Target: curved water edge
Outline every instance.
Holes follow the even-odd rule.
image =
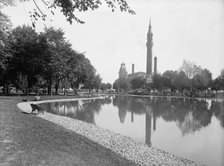
[[[32,109],[30,105],[31,104],[33,103],[34,104],[50,103],[55,102],[61,102],[72,101],[76,101],[83,100],[81,101],[88,100],[102,99],[105,97],[99,96],[101,97],[85,98],[78,98],[70,99],[72,98],[68,99],[60,99],[46,100],[36,101],[32,101],[22,102],[17,104],[17,107],[22,110],[22,111],[27,113],[31,113]]]
[[[36,115],[39,117],[59,125],[69,130],[71,130],[87,138],[91,141],[95,142],[109,149],[127,159],[134,162],[138,165],[145,165],[143,166],[150,165],[185,165],[194,166],[199,165],[194,162],[171,154],[160,149],[152,147],[148,147],[146,144],[140,143],[136,141],[132,138],[118,134],[106,129],[101,128],[92,124],[87,123],[79,120],[63,116],[56,115],[46,112],[43,114]],[[28,113],[31,112],[31,108],[30,104],[33,103],[37,104],[53,102],[73,101],[84,100],[88,100],[101,99],[104,97],[95,97],[95,98],[61,99],[54,100],[50,100],[26,102],[18,103],[17,107],[23,111]]]

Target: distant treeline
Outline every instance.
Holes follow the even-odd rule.
[[[136,77],[130,80],[124,78],[116,80],[113,85],[113,88],[119,90],[117,89],[122,89],[126,91],[131,90],[135,90],[144,89],[148,91],[148,92],[153,91],[162,92],[167,93],[165,92],[170,92],[173,94],[178,92],[182,94],[183,96],[185,92],[188,96],[194,96],[196,97],[200,95],[204,91],[203,95],[204,93],[206,96],[206,91],[210,91],[213,90],[217,92],[220,90],[224,90],[224,69],[223,69],[218,77],[214,79],[212,79],[212,75],[210,71],[207,69],[203,69],[199,66],[198,66],[191,62],[184,60],[182,65],[179,69],[174,71],[172,70],[168,70],[166,71],[162,74],[154,74],[152,83],[147,83],[145,79],[142,77]]]

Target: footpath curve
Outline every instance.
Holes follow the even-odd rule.
[[[43,114],[36,115],[41,118],[54,123],[58,125],[76,133],[82,136],[95,143],[97,143],[110,150],[130,161],[138,165],[145,166],[162,166],[160,165],[169,166],[200,166],[192,161],[176,156],[157,148],[153,147],[148,147],[146,144],[140,143],[129,137],[118,134],[106,129],[101,128],[92,124],[87,123],[79,120],[63,116],[56,115],[46,112]],[[33,103],[37,104],[50,102],[63,101],[71,101],[97,99],[101,97],[97,97],[95,98],[62,99],[52,100],[48,100],[33,102],[22,102],[17,104],[17,107],[24,112],[31,113],[31,108],[30,104]]]

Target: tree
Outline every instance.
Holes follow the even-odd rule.
[[[112,87],[113,86],[109,83],[102,83],[100,87],[101,90],[104,91],[108,89],[111,89]]]
[[[152,86],[152,88],[156,89],[160,91],[164,89],[165,89],[169,88],[170,84],[170,79],[167,78],[162,76],[159,74],[155,75],[154,76]]]
[[[96,71],[95,70],[91,64],[91,62],[85,57],[83,53],[78,53],[74,51],[72,51],[72,53],[69,57],[67,64],[67,75],[70,82],[71,87],[75,90],[76,93],[78,89],[80,89],[85,83],[85,85],[87,84],[86,81],[91,78],[90,77],[91,74],[94,75]]]
[[[102,81],[102,79],[99,74],[97,74],[94,79],[93,83],[93,87],[96,89],[97,93],[99,89]]]
[[[219,78],[215,78],[217,79],[212,80],[210,85],[212,90],[215,90],[217,94],[218,90],[222,89],[221,88],[221,84]]]
[[[167,79],[168,83],[167,84],[167,88],[168,86],[171,90],[172,91],[176,90],[177,88],[175,84],[175,80],[176,80],[178,76],[178,72],[176,71],[169,70],[165,71],[162,75],[163,77]]]
[[[7,71],[11,77],[12,78],[8,77],[7,78],[9,82],[11,78],[11,82],[17,87],[20,88],[18,78],[20,78],[19,75],[23,75],[20,77],[23,78],[27,77],[27,88],[31,88],[34,84],[36,84],[38,78],[36,76],[42,71],[44,62],[44,57],[46,49],[46,40],[38,35],[34,30],[32,27],[23,25],[25,26],[20,26],[13,29],[10,35],[11,40],[10,43],[10,49],[14,51],[12,53],[13,55],[8,62],[8,67]],[[26,89],[26,93],[27,91],[29,89]]]
[[[212,80],[212,74],[208,69],[204,69],[204,71],[203,69],[201,73],[203,80],[203,84],[206,90],[208,88]]]
[[[69,67],[65,65],[67,62],[69,54],[71,57],[72,51],[71,44],[67,41],[65,40],[64,33],[61,29],[55,29],[52,27],[49,28],[45,28],[43,33],[41,35],[46,38],[47,42],[48,49],[47,50],[48,55],[45,60],[45,70],[44,75],[47,80],[48,84],[48,94],[51,95],[52,93],[52,85],[54,84],[56,88],[56,94],[58,89],[58,88],[60,81],[64,80],[64,85],[66,85],[65,83],[67,78],[66,71],[66,67]]]
[[[118,8],[122,11],[127,12],[131,14],[135,14],[135,13],[129,6],[125,0],[74,0],[52,0],[54,1],[46,0],[41,0],[43,1],[37,3],[37,1],[33,0],[34,4],[37,7],[34,9],[28,9],[30,14],[31,19],[33,23],[33,26],[35,26],[35,22],[39,19],[41,19],[45,21],[47,16],[46,12],[42,6],[42,9],[38,3],[42,3],[46,8],[50,10],[50,11],[54,16],[54,9],[59,8],[61,12],[69,23],[72,24],[73,20],[74,20],[79,23],[84,23],[84,21],[80,20],[75,13],[78,12],[85,12],[89,10],[95,10],[99,8],[100,6],[105,5],[112,9],[112,13],[117,8]],[[15,4],[13,0],[11,0],[8,2],[4,1],[0,3],[0,5],[5,6],[11,4]],[[24,2],[30,0],[23,0]]]
[[[1,0],[0,3],[0,8],[2,8],[6,6],[13,6],[15,2],[14,0]]]
[[[124,78],[120,78],[118,81],[118,91],[120,89],[124,91],[126,91],[128,88],[128,84],[126,79]]]
[[[8,38],[10,31],[12,27],[11,21],[10,20],[8,16],[0,11],[0,73],[1,75],[1,71],[5,69],[5,62],[7,58],[8,55],[9,57],[9,47],[7,38]],[[10,5],[11,3],[10,1],[2,0],[0,3],[0,10],[3,6]]]
[[[11,55],[10,47],[9,42],[9,34],[12,26],[10,21],[8,17],[3,13],[0,10],[0,83],[1,81],[1,75],[3,75],[7,67],[7,61],[8,59]]]
[[[177,76],[175,80],[174,79],[174,84],[177,89],[181,92],[182,92],[182,96],[183,95],[183,91],[186,89],[187,89],[189,90],[191,86],[190,81],[190,80],[187,76],[184,71],[180,71]]]
[[[118,80],[115,80],[114,84],[113,82],[113,89],[117,91],[118,89]]]
[[[111,83],[106,83],[106,89],[111,89],[112,87]]]
[[[105,91],[107,88],[105,83],[102,83],[100,89],[103,91]]]
[[[28,82],[27,75],[23,75],[22,73],[18,73],[17,75],[16,86],[17,89],[24,91],[26,90],[28,86]]]
[[[98,90],[100,87],[102,79],[99,74],[96,74],[96,72],[95,68],[91,65],[90,60],[89,62],[85,67],[85,71],[86,77],[84,85],[84,88],[87,88],[89,91],[90,94],[91,90],[95,88],[98,92]]]
[[[196,75],[192,78],[192,82],[193,88],[194,88],[200,91],[205,90],[208,88],[211,83],[212,79],[212,75],[210,71],[206,69],[203,69],[201,73]]]
[[[220,87],[223,91],[224,89],[224,70],[223,68],[219,76],[218,75],[218,79],[220,83]]]
[[[132,79],[130,80],[132,81],[130,81],[132,89],[136,89],[143,88],[143,87],[145,83],[145,82],[144,78],[140,77],[136,77]]]
[[[95,75],[96,74],[91,74],[90,76],[89,74],[85,82],[84,87],[85,89],[86,87],[89,91],[89,93],[90,93],[92,89],[96,89],[97,92],[100,87],[102,79],[101,78],[99,74]]]

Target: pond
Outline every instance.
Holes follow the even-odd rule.
[[[220,102],[210,99],[191,99],[164,97],[138,97],[116,96],[111,96],[104,99],[89,100],[83,101],[74,101],[64,102],[46,103],[44,104],[48,112],[81,120],[113,131],[122,135],[128,136],[140,142],[145,143],[149,146],[153,146],[164,150],[171,153],[194,161],[200,164],[204,164],[208,166],[224,166],[224,102]]]

